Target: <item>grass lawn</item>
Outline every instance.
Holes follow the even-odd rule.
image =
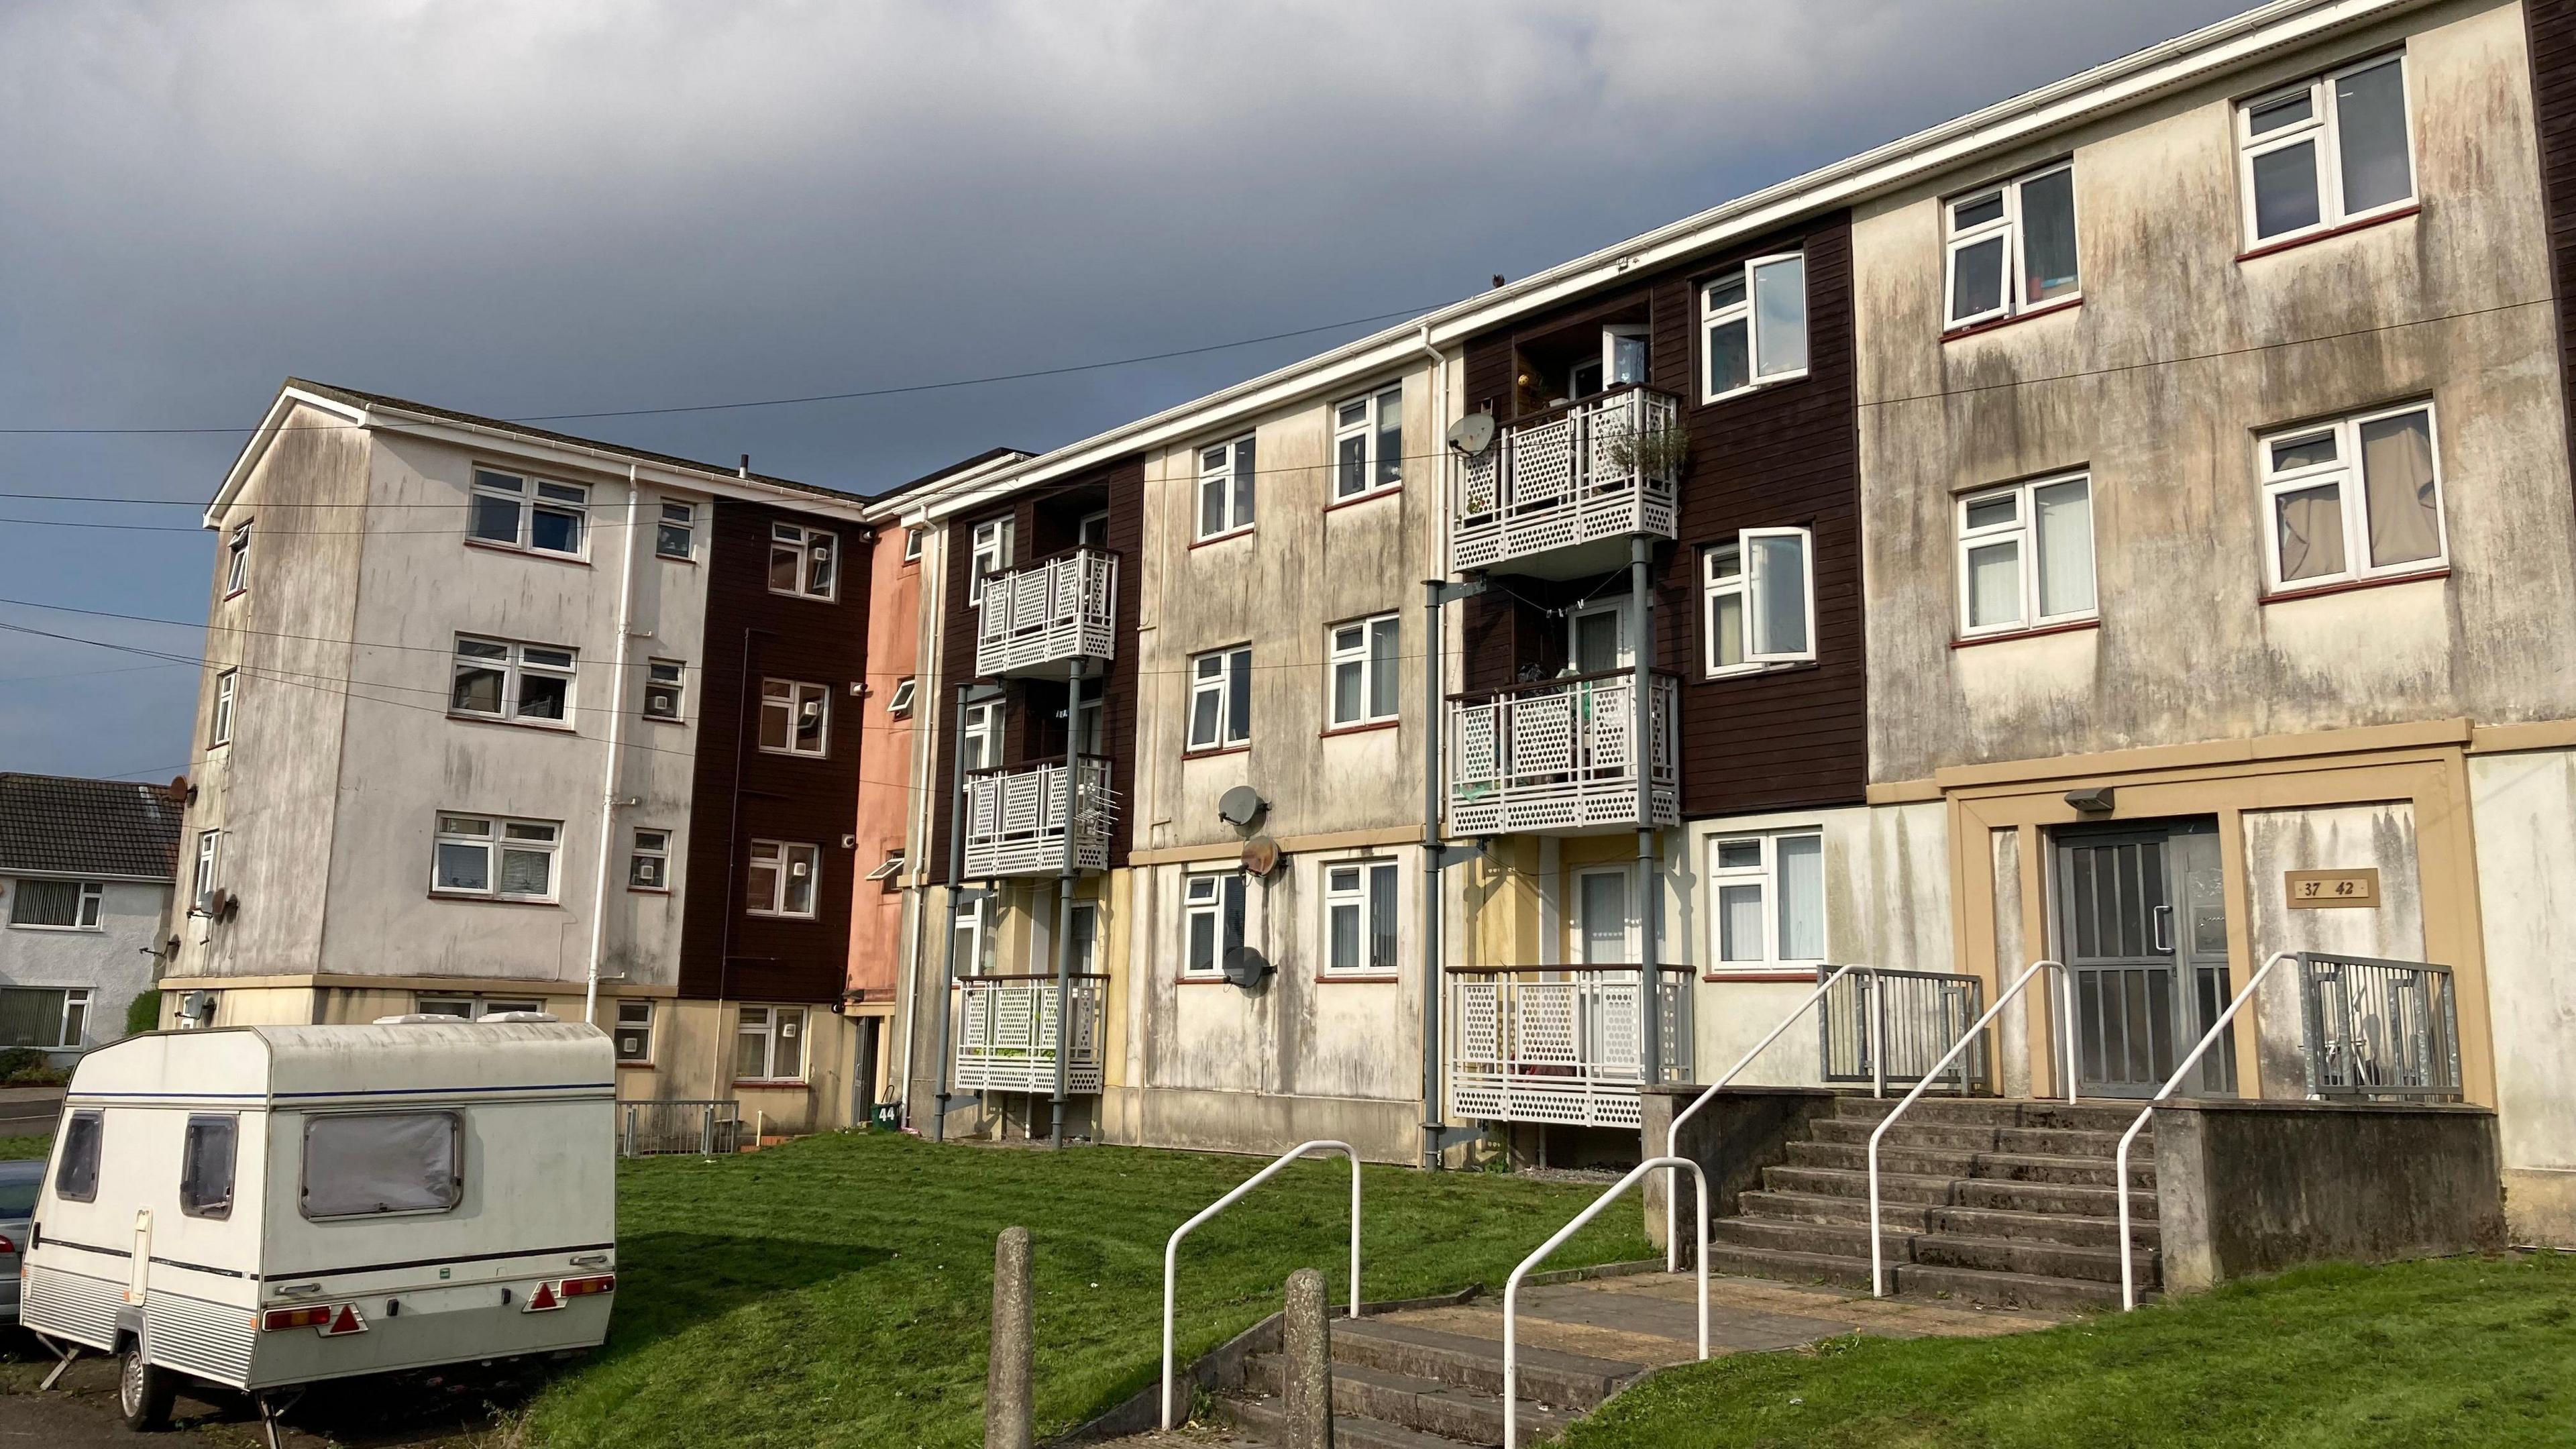
[[[619,1292],[610,1342],[598,1356],[552,1383],[528,1406],[527,1438],[536,1445],[687,1449],[693,1446],[968,1446],[980,1443],[994,1239],[1003,1226],[1027,1225],[1034,1238],[1039,1434],[1064,1430],[1153,1381],[1158,1371],[1162,1247],[1172,1229],[1263,1165],[1256,1160],[1105,1147],[1059,1153],[941,1145],[891,1133],[820,1136],[731,1160],[667,1158],[621,1164]],[[1370,1167],[1364,1177],[1364,1296],[1377,1300],[1423,1295],[1479,1282],[1499,1287],[1517,1261],[1596,1196],[1599,1186]],[[1184,1361],[1274,1311],[1291,1270],[1317,1265],[1339,1294],[1347,1276],[1348,1165],[1337,1160],[1295,1166],[1191,1236],[1181,1254],[1178,1340]],[[1635,1213],[1613,1211],[1551,1261],[1561,1267],[1650,1256]]]
[[[2159,1306],[2026,1335],[1991,1339],[1831,1340],[1813,1353],[1745,1355],[1667,1373],[1616,1399],[1565,1439],[1566,1449],[1913,1449],[1974,1444],[1982,1449],[2155,1449],[2231,1445],[2364,1449],[2368,1446],[2561,1446],[2576,1442],[2576,1253],[2424,1261],[2379,1268],[2319,1266]]]
[[[0,1136],[0,1160],[45,1159],[50,1153],[51,1134],[21,1136]]]

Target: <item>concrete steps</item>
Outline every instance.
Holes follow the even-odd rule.
[[[1334,1320],[1331,1328],[1336,1443],[1350,1449],[1460,1449],[1461,1445],[1498,1446],[1503,1434],[1501,1343],[1404,1322]],[[1526,1346],[1520,1351],[1520,1424],[1525,1443],[1552,1438],[1642,1370],[1639,1364]],[[1260,1354],[1245,1360],[1243,1391],[1216,1401],[1219,1414],[1254,1437],[1284,1443],[1281,1394],[1285,1365],[1279,1354]]]

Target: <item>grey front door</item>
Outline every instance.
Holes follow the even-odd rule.
[[[2145,1097],[2160,1089],[2205,1026],[2224,1006],[2228,993],[2227,950],[2219,849],[2214,822],[2196,820],[2064,830],[2057,834],[2059,954],[2074,976],[2080,1089],[2085,1095]],[[2233,1091],[2233,1051],[2222,1041],[2185,1086],[2196,1094]]]

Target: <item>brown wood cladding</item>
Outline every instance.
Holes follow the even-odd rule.
[[[701,660],[679,990],[683,997],[762,1001],[829,1002],[839,998],[847,968],[854,861],[841,842],[852,831],[862,764],[857,712],[879,701],[849,694],[850,685],[864,680],[871,550],[859,544],[859,525],[720,498],[712,504],[703,656]],[[811,919],[748,916],[743,907],[749,844],[754,838],[818,846],[817,915]],[[756,748],[760,681],[765,677],[823,684],[830,690],[829,756],[819,759],[763,753]],[[773,593],[766,586],[771,523],[817,525],[837,533],[838,589],[834,602]]]
[[[2576,0],[2525,0],[2523,7],[2530,58],[2533,101],[2560,344],[2562,397],[2568,410],[2571,464],[2576,464]]]
[[[1678,502],[1677,543],[1659,545],[1652,567],[1656,666],[1681,678],[1682,812],[1697,817],[1859,802],[1866,786],[1865,649],[1862,618],[1849,217],[1836,211],[1713,258],[1658,272],[1471,341],[1465,358],[1465,407],[1509,420],[1524,398],[1516,382],[1520,349],[1558,340],[1566,328],[1637,319],[1650,323],[1650,384],[1681,399],[1691,442]],[[1748,527],[1799,526],[1814,531],[1817,663],[1753,675],[1706,680],[1699,582],[1701,548]],[[1809,374],[1705,406],[1698,403],[1697,282],[1750,257],[1803,249],[1807,262]],[[1527,673],[1551,675],[1567,660],[1566,621],[1548,614],[1589,594],[1604,601],[1627,592],[1626,570],[1568,583],[1497,577],[1498,588],[1466,603],[1463,628],[1469,690],[1500,688]]]

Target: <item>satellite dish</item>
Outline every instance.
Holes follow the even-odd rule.
[[[1280,851],[1276,841],[1263,834],[1246,842],[1241,853],[1241,861],[1244,871],[1256,877],[1267,877],[1279,863]]]
[[[1491,413],[1477,412],[1462,417],[1447,430],[1447,440],[1450,446],[1465,455],[1473,456],[1481,454],[1492,445],[1495,434],[1495,421]]]
[[[1269,806],[1255,789],[1247,785],[1238,785],[1227,790],[1220,798],[1218,809],[1221,819],[1240,828],[1249,828]]]
[[[1222,975],[1231,983],[1248,991],[1258,988],[1274,969],[1256,948],[1241,946],[1225,950],[1221,965]]]

